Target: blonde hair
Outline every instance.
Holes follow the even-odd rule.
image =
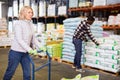
[[[19,12],[19,20],[24,20],[25,18],[25,16],[26,10],[31,9],[33,12],[33,9],[29,6],[25,6],[21,8]]]

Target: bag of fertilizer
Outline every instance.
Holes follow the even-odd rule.
[[[71,79],[65,78],[60,79],[62,80],[99,80],[99,75],[86,76],[81,78],[81,74],[77,74],[79,75],[76,75],[76,77]]]
[[[81,80],[81,74],[79,74],[74,77],[76,78],[71,79],[65,78],[60,79],[62,80]]]
[[[79,80],[99,80],[99,75],[94,75],[90,76],[83,77]]]

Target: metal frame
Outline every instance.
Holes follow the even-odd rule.
[[[43,68],[47,66],[48,66],[48,80],[51,80],[51,58],[48,52],[46,50],[47,57],[48,55],[48,59],[47,63],[35,69],[35,65],[33,60],[31,56],[30,60],[32,67],[32,75],[31,73],[32,77],[32,80],[35,80],[35,72],[38,71]],[[44,51],[38,51],[39,53]]]

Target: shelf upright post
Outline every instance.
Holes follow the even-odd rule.
[[[90,8],[90,16],[93,16],[93,9]]]
[[[90,11],[88,15],[89,16],[93,16],[94,14],[93,9],[89,6],[90,7]],[[85,1],[90,1],[91,2],[91,6],[93,6],[93,0],[87,0]]]
[[[55,26],[55,30],[57,28],[56,24],[57,20],[56,21],[57,11],[58,13],[57,9],[58,5],[57,7],[57,1],[55,1],[55,16],[54,20]]]
[[[39,1],[41,0],[36,0],[37,6],[37,11],[38,9],[37,14],[37,19],[36,17],[37,21],[37,30],[38,28],[38,24],[39,12]]]
[[[47,29],[47,15],[48,11],[47,13],[48,5],[48,0],[45,0],[46,5],[45,6],[45,10],[46,8],[45,13],[45,32]]]
[[[69,5],[69,0],[66,0],[66,8],[67,6],[66,14],[68,17],[68,13]]]
[[[11,21],[12,23],[13,17],[13,7],[12,9],[13,4],[13,0],[11,1],[9,1],[5,4],[7,4],[8,12],[6,19],[7,19],[7,25],[8,23],[7,28],[8,32],[7,36],[9,37],[10,33],[9,35],[10,31],[9,22]],[[10,14],[10,12],[9,7],[11,7],[12,11],[11,10],[12,14]]]

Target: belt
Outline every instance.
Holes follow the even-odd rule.
[[[77,39],[82,40],[82,39],[74,37],[73,38],[73,39]]]
[[[79,38],[73,37],[73,39],[77,39]]]

